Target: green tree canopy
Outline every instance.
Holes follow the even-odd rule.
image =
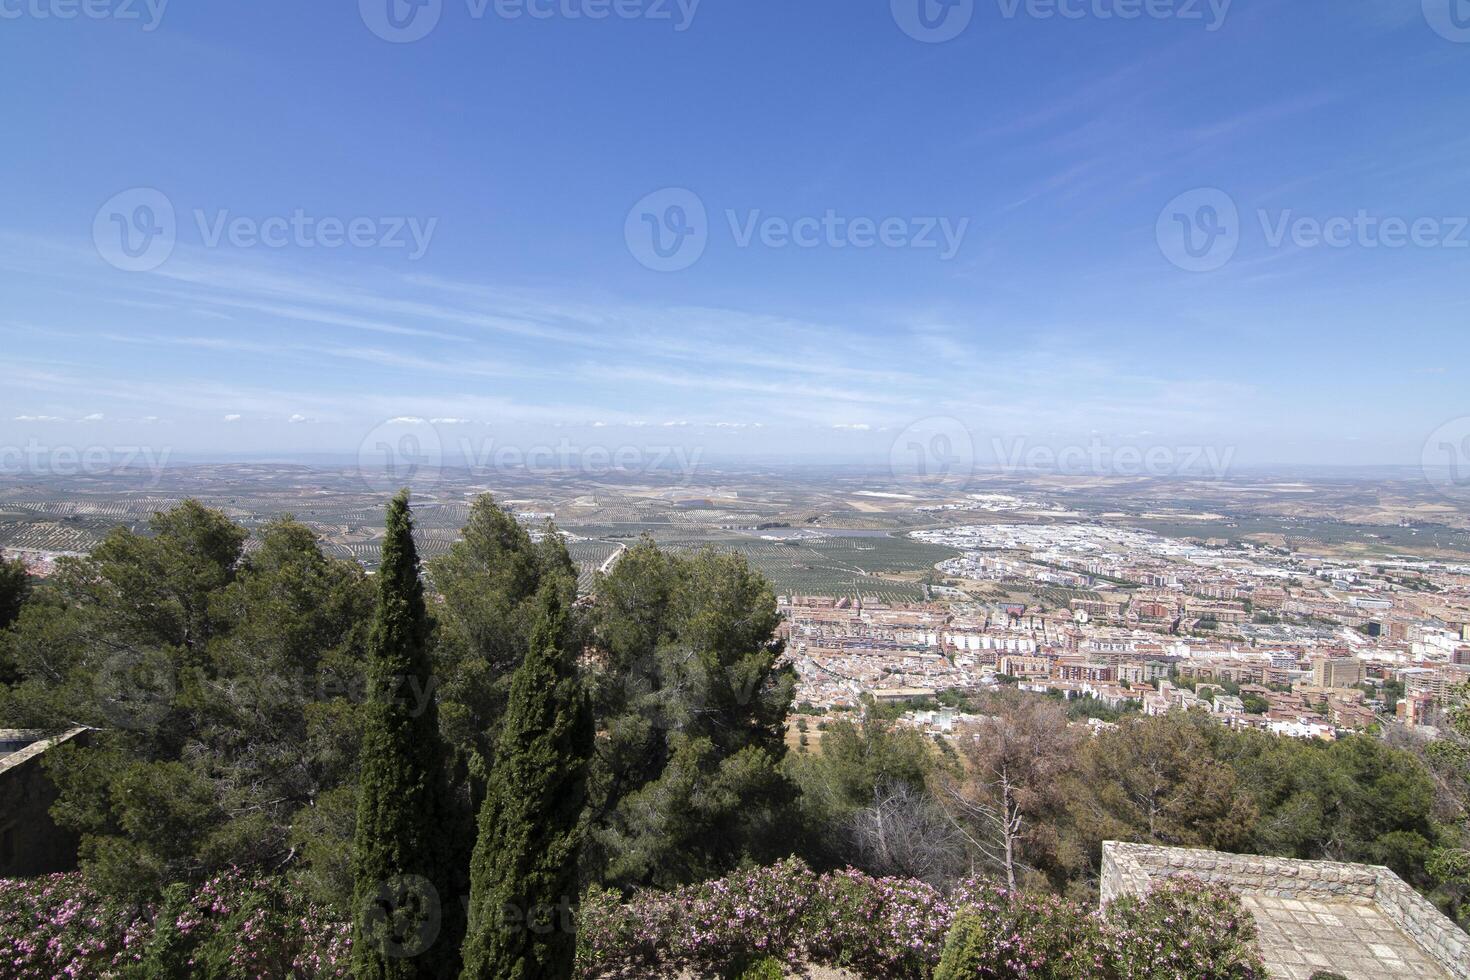
[[[1104,839],[1228,850],[1246,850],[1257,810],[1221,751],[1225,730],[1201,713],[1178,714],[1128,717],[1083,744],[1067,789],[1069,819],[1074,838],[1073,860],[1085,859],[1092,870],[1099,867]]]
[[[1435,777],[1436,808],[1440,816],[1441,837],[1426,863],[1426,869],[1438,885],[1438,898],[1463,925],[1470,925],[1470,683],[1455,686],[1448,695],[1443,736],[1429,743],[1424,753]]]
[[[822,822],[837,818],[871,802],[879,786],[901,783],[916,789],[924,789],[938,759],[921,734],[913,730],[896,728],[891,722],[872,712],[866,712],[861,723],[845,720],[830,723],[823,735],[820,755],[791,762],[806,804],[824,815]]]
[[[13,684],[20,679],[13,650],[13,635],[7,630],[18,619],[21,610],[33,593],[32,583],[25,565],[20,559],[8,560],[0,551],[0,684]]]
[[[442,678],[443,728],[468,769],[482,778],[492,759],[497,729],[507,701],[511,676],[527,652],[536,612],[536,597],[544,582],[555,581],[564,607],[572,611],[576,598],[576,570],[558,532],[549,523],[539,543],[487,493],[474,500],[462,536],[444,556],[431,564],[430,574],[442,601],[436,666]],[[567,627],[573,635],[581,635],[574,614]]]
[[[1237,737],[1241,749],[1235,764],[1261,815],[1251,834],[1254,851],[1303,858],[1386,864],[1410,881],[1423,880],[1423,865],[1434,835],[1429,816],[1433,791],[1428,775],[1413,757],[1370,736],[1352,736],[1330,743],[1249,734]]]
[[[53,813],[61,824],[82,833],[82,858],[99,882],[115,891],[156,893],[166,882],[194,879],[228,866],[271,870],[292,865],[314,836],[296,827],[296,816],[313,810],[350,777],[355,749],[352,690],[361,677],[362,642],[370,599],[360,568],[324,557],[312,532],[287,518],[267,526],[253,555],[243,555],[244,530],[191,500],[152,520],[148,537],[119,528],[88,558],[63,560],[53,581],[25,608],[11,635],[19,681],[0,700],[3,724],[36,728],[95,727],[85,745],[68,744],[45,760],[61,794]]]
[[[864,815],[872,826],[883,814],[885,800],[890,810],[899,805],[906,811],[896,817],[912,818],[913,803],[928,798],[930,782],[941,762],[941,756],[919,732],[896,727],[868,698],[860,721],[840,720],[828,724],[821,738],[820,753],[788,758],[786,768],[801,793],[796,808],[800,819],[794,823],[794,843],[815,865],[832,868],[854,863],[874,873],[888,873],[893,868],[869,864],[873,856],[864,838]],[[906,820],[910,833],[932,821]],[[936,807],[930,807],[935,816],[943,817]],[[962,857],[956,848],[955,860]]]
[[[770,856],[790,850],[782,828],[794,792],[781,771],[786,716],[793,699],[794,673],[778,663],[783,648],[774,633],[780,620],[771,586],[738,555],[705,550],[687,558],[662,552],[646,537],[625,552],[611,573],[600,577],[592,611],[596,645],[595,700],[601,733],[592,769],[593,826],[589,852],[592,874],[619,885],[683,883],[719,874],[745,858]]]

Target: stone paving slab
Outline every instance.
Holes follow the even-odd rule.
[[[1337,862],[1280,858],[1104,841],[1100,892],[1103,906],[1123,895],[1146,895],[1162,880],[1183,875],[1229,888],[1244,900],[1257,921],[1267,962],[1277,976],[1297,980],[1319,970],[1333,970],[1358,980],[1415,976],[1431,980],[1470,980],[1470,936],[1386,867]]]
[[[1286,898],[1260,894],[1242,894],[1242,902],[1253,915],[1259,930],[1261,951],[1272,976],[1292,980],[1307,980],[1315,970],[1332,970],[1352,980],[1393,980],[1412,977],[1421,980],[1454,980],[1449,973],[1383,913],[1373,901],[1359,899],[1325,900],[1313,897]]]

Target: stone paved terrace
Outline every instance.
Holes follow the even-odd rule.
[[[1425,980],[1452,980],[1447,969],[1435,961],[1368,899],[1321,900],[1312,898],[1288,899],[1259,894],[1242,895],[1243,904],[1253,914],[1259,929],[1261,950],[1274,975],[1292,980],[1307,980],[1317,970],[1330,969],[1353,980],[1379,978],[1386,980],[1413,977]]]
[[[1392,980],[1413,977],[1429,980],[1470,980],[1470,937],[1386,868],[1363,865],[1281,859],[1199,850],[1106,842],[1103,855],[1102,902],[1127,894],[1145,894],[1159,879],[1183,874],[1226,886],[1237,892],[1258,925],[1262,955],[1273,977],[1304,980],[1317,970],[1331,970],[1354,980]]]

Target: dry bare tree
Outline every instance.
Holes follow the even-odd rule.
[[[943,782],[942,794],[951,823],[985,861],[1002,873],[1008,888],[1017,888],[1018,873],[1032,866],[1027,859],[1040,818],[1061,805],[1062,777],[1070,768],[1079,737],[1069,729],[1065,712],[1056,705],[1038,698],[998,701],[999,713],[957,733],[956,741],[962,765],[958,773]]]
[[[944,887],[964,871],[965,841],[933,796],[921,788],[904,781],[887,781],[875,787],[873,805],[859,809],[850,816],[847,827],[857,864],[874,874],[915,878],[938,887]]]

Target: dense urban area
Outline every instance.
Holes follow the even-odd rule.
[[[1176,540],[1125,527],[1070,522],[1050,525],[985,524],[912,532],[916,539],[957,549],[962,555],[940,562],[931,602],[884,603],[865,598],[792,596],[783,601],[802,702],[824,710],[851,710],[864,693],[883,701],[935,700],[939,695],[1008,686],[1089,701],[1109,713],[1137,710],[1149,715],[1199,707],[1230,727],[1254,727],[1285,735],[1331,739],[1339,731],[1367,731],[1386,719],[1412,727],[1437,726],[1447,691],[1470,680],[1470,564],[1393,558],[1333,561],[1260,545],[1233,546],[1227,539]],[[1026,590],[1038,597],[1031,602],[977,602],[974,586],[984,582]],[[916,724],[948,732],[960,717],[953,707],[909,715]]]

